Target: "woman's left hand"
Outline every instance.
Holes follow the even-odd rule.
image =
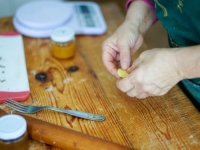
[[[179,68],[175,55],[175,53],[176,49],[164,48],[166,49],[154,49],[146,51],[145,51],[133,62],[131,67],[127,71],[131,73],[126,77],[117,81],[117,86],[121,91],[126,92],[128,96],[132,97],[136,97],[140,99],[145,98],[149,96],[160,96],[165,94],[176,84],[181,80],[183,79],[183,77],[182,73]]]

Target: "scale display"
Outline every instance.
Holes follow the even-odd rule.
[[[19,8],[16,12],[13,21],[14,26],[17,31],[26,36],[38,38],[43,38],[50,37],[52,30],[58,27],[62,27],[66,26],[74,29],[76,35],[82,34],[85,35],[100,35],[105,33],[107,29],[107,26],[103,16],[100,8],[97,3],[93,2],[77,2],[45,1],[36,1],[27,3]]]

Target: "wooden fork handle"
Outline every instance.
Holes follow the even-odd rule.
[[[131,150],[130,148],[122,146],[118,144],[114,143],[95,137],[79,132],[63,127],[46,122],[35,118],[20,114],[17,114],[25,118],[27,122],[28,128],[28,133],[30,138],[37,141],[41,141],[45,143],[62,149],[79,150]],[[1,109],[0,110],[0,116],[6,115],[6,112]]]

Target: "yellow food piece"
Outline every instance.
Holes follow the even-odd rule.
[[[119,77],[123,78],[129,75],[129,73],[127,71],[120,68],[119,68],[117,72]]]

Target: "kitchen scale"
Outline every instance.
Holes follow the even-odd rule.
[[[13,19],[13,23],[16,30],[20,33],[26,36],[37,38],[48,38],[53,30],[58,27],[69,27],[74,30],[76,35],[82,34],[83,35],[100,35],[105,33],[107,29],[107,26],[103,16],[100,8],[97,3],[93,2],[69,2],[57,1],[47,0],[41,1],[33,1],[25,4],[20,7],[16,12]]]

